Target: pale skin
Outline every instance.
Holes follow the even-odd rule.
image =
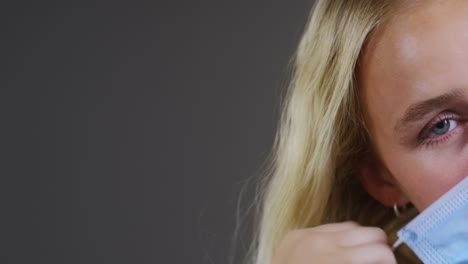
[[[362,184],[369,194],[385,206],[401,205],[412,203],[420,212],[468,175],[468,1],[437,1],[433,0],[405,9],[396,15],[383,27],[374,32],[360,59],[359,77],[361,98],[366,112],[366,122],[379,162],[371,158],[362,162],[357,169]],[[347,222],[326,225],[291,232],[283,239],[272,264],[341,263],[396,263],[393,253],[382,230]]]

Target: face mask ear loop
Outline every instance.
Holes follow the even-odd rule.
[[[398,207],[396,203],[394,203],[393,210],[394,208],[394,212],[397,218],[398,216],[399,218],[400,214]]]
[[[403,240],[401,238],[397,238],[399,239],[393,244],[392,249],[393,253],[403,242]]]
[[[393,244],[392,249],[393,253],[403,242],[404,241],[400,238],[397,238],[399,239]],[[396,203],[394,203],[393,209],[395,214],[397,218],[401,215],[400,214],[398,207]]]
[[[396,203],[394,203],[393,209],[396,216],[397,217],[401,216],[400,215],[400,211]],[[403,210],[404,211],[405,211],[407,207],[406,207],[407,205],[406,204],[401,207]]]

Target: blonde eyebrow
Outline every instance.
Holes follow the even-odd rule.
[[[395,130],[398,131],[403,129],[412,123],[419,121],[432,111],[442,108],[448,104],[454,101],[459,100],[462,95],[462,89],[455,89],[449,92],[426,100],[413,104],[409,106],[402,118],[398,121],[395,127]]]

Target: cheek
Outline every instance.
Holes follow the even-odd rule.
[[[420,211],[424,210],[438,198],[456,184],[468,175],[468,144],[462,145],[453,145],[443,149],[424,150],[420,150],[408,153],[394,153],[390,156],[388,156],[385,162],[390,172],[406,196],[414,205]]]
[[[445,162],[439,161],[430,163],[414,164],[411,169],[404,171],[396,172],[395,176],[402,187],[403,191],[407,197],[415,206],[420,212],[426,208],[452,187],[466,176],[468,175],[468,159],[460,160],[452,159]]]

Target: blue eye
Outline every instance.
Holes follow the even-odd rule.
[[[436,135],[442,135],[446,133],[450,130],[451,126],[451,120],[445,119],[435,124],[430,130],[430,132],[434,133]]]
[[[446,114],[439,117],[431,124],[425,129],[423,131],[418,138],[419,143],[429,143],[429,142],[433,143],[439,140],[443,140],[445,134],[446,134],[458,126],[458,117],[452,114]]]
[[[437,138],[442,136],[449,132],[453,129],[458,125],[458,121],[450,118],[444,118],[436,123],[430,127],[425,131],[420,139],[422,141],[426,140],[427,139],[437,139]]]

